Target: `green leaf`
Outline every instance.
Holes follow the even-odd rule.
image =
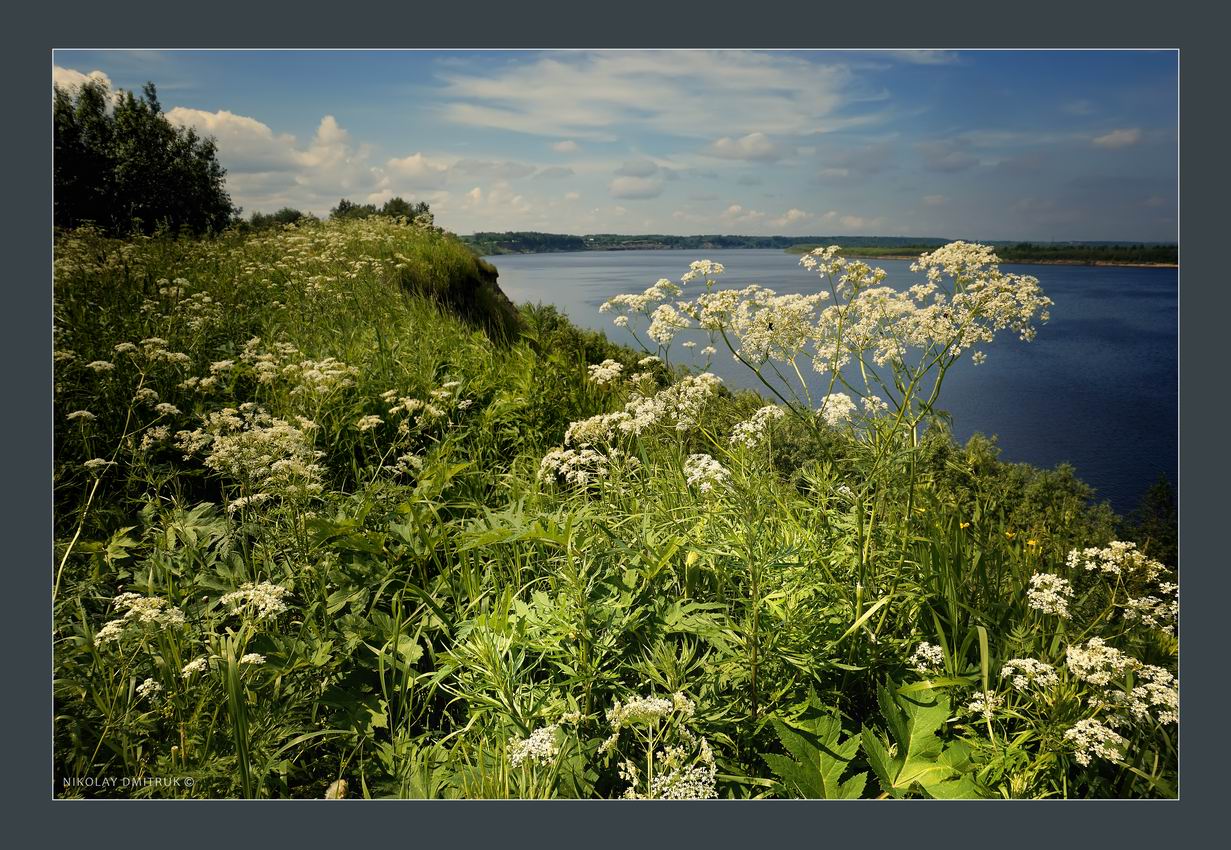
[[[813,692],[805,705],[803,714],[788,724],[777,717],[770,718],[779,739],[791,757],[778,754],[763,754],[763,758],[789,793],[811,799],[845,799],[858,798],[864,789],[867,773],[860,773],[843,781],[842,776],[859,749],[860,741],[856,735],[842,740],[842,723],[837,715],[824,707]]]
[[[881,712],[890,733],[890,739],[883,739],[866,725],[861,733],[864,752],[884,791],[894,797],[906,797],[917,790],[928,796],[946,799],[983,797],[984,793],[971,774],[969,748],[961,742],[946,744],[936,734],[950,716],[950,703],[947,695],[930,690],[904,694],[883,686],[877,691]]]

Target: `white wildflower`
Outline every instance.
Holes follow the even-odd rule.
[[[1051,573],[1037,573],[1030,578],[1030,587],[1027,591],[1027,600],[1030,608],[1065,619],[1069,617],[1068,605],[1072,596],[1072,588],[1067,580]]]
[[[919,673],[925,675],[943,671],[945,659],[941,647],[927,642],[921,642],[916,648],[908,660],[911,666]]]
[[[1066,663],[1070,671],[1080,679],[1092,685],[1103,686],[1110,684],[1112,680],[1140,667],[1140,663],[1133,658],[1108,645],[1101,638],[1095,637],[1089,639],[1084,646],[1069,646],[1066,652]]]
[[[1166,569],[1161,563],[1139,552],[1134,542],[1112,541],[1105,547],[1092,547],[1082,550],[1074,549],[1069,553],[1067,561],[1070,568],[1098,572],[1111,575],[1142,578],[1151,582]]]
[[[773,421],[781,419],[785,416],[785,412],[778,405],[767,405],[756,411],[748,420],[738,423],[733,429],[728,442],[732,445],[742,445],[748,448],[754,448],[766,439]]]
[[[707,454],[692,454],[686,459],[683,470],[689,486],[696,485],[702,493],[708,493],[717,485],[725,483],[729,478],[729,472],[716,460]]]
[[[1032,688],[1039,690],[1045,690],[1057,684],[1058,676],[1053,666],[1037,660],[1029,658],[1022,658],[1008,660],[1002,667],[1000,674],[1001,678],[1008,679],[1010,684],[1015,690],[1022,691]]]
[[[602,386],[612,383],[618,380],[623,370],[623,364],[611,359],[606,359],[600,364],[588,366],[589,377],[593,382]]]
[[[257,620],[276,617],[288,609],[285,599],[291,593],[287,588],[269,582],[255,583],[249,582],[242,585],[240,589],[224,595],[219,599],[222,605],[230,607],[234,613]]]
[[[1003,702],[1003,698],[991,691],[983,691],[976,693],[975,697],[967,706],[968,711],[975,714],[981,714],[986,719],[990,720]]]
[[[208,657],[203,656],[195,659],[184,665],[180,673],[184,679],[188,679],[196,674],[207,670],[209,661]]]
[[[556,733],[559,727],[558,723],[537,729],[526,738],[511,741],[509,745],[509,760],[511,765],[515,767],[528,760],[539,765],[549,765],[559,753],[559,748],[556,742]]]
[[[847,394],[840,392],[832,392],[817,412],[824,422],[831,427],[837,427],[844,423],[849,422],[856,410],[854,402]]]
[[[138,696],[142,698],[150,699],[162,692],[163,688],[161,684],[151,678],[147,678],[136,690]]]
[[[1118,761],[1122,759],[1128,744],[1127,740],[1095,719],[1083,719],[1065,732],[1064,739],[1075,751],[1075,759],[1081,766],[1089,765],[1093,756],[1112,761]]]

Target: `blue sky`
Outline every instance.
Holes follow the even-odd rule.
[[[153,80],[170,119],[216,137],[233,200],[248,213],[290,206],[324,215],[341,197],[378,203],[395,195],[429,202],[440,225],[459,233],[487,230],[690,234],[895,235],[988,239],[1171,241],[1178,240],[1178,54],[1173,51],[133,51],[61,51],[53,55],[53,80],[69,86],[90,74],[127,90]]]

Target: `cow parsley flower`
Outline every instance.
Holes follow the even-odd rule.
[[[1030,586],[1026,594],[1029,607],[1039,611],[1065,619],[1069,617],[1068,605],[1072,595],[1072,588],[1067,580],[1051,573],[1037,573],[1030,578]]]
[[[284,599],[291,594],[287,588],[268,582],[255,583],[249,582],[242,585],[240,589],[223,595],[219,600],[222,605],[230,607],[232,611],[242,617],[257,620],[275,618],[289,608]]]
[[[748,448],[754,448],[764,442],[768,435],[772,422],[783,418],[785,414],[781,407],[774,405],[767,405],[756,411],[748,420],[738,423],[733,429],[728,442],[732,445],[742,445]]]
[[[943,671],[945,661],[943,651],[940,646],[934,645],[928,642],[921,642],[916,648],[908,660],[913,669],[924,675]]]
[[[1064,739],[1075,751],[1075,759],[1081,766],[1087,766],[1095,756],[1110,761],[1117,761],[1123,758],[1129,742],[1117,733],[1095,719],[1083,719],[1065,732]]]
[[[511,765],[515,767],[527,761],[541,765],[549,765],[559,753],[559,748],[556,742],[556,733],[559,728],[559,724],[553,724],[548,726],[537,729],[526,738],[511,741],[509,745],[509,760]]]
[[[623,370],[623,365],[617,361],[610,359],[606,359],[601,364],[589,365],[588,370],[590,379],[595,383],[601,386],[610,384],[618,380]]]
[[[1152,581],[1160,575],[1165,569],[1164,565],[1138,551],[1134,542],[1112,541],[1105,547],[1092,547],[1081,550],[1075,549],[1070,552],[1067,559],[1068,566],[1073,569],[1083,569],[1110,575],[1139,578]]]
[[[208,668],[209,658],[204,656],[195,659],[184,665],[180,673],[184,679],[188,679],[198,673],[204,672]]]
[[[1004,699],[992,691],[983,691],[976,693],[975,697],[967,706],[967,710],[972,713],[981,714],[985,719],[990,720],[1001,705]]]
[[[707,454],[691,454],[685,462],[683,471],[690,486],[697,485],[701,493],[708,493],[717,485],[725,483],[729,478],[729,472],[717,461]]]
[[[849,421],[855,412],[855,405],[848,394],[840,392],[833,392],[828,397],[817,412],[824,422],[831,427],[837,427]]]
[[[1070,646],[1066,651],[1066,663],[1070,671],[1080,679],[1092,685],[1105,686],[1128,672],[1141,667],[1140,662],[1133,658],[1106,644],[1101,638],[1093,637],[1083,646]]]
[[[1001,678],[1008,679],[1010,684],[1015,690],[1022,691],[1032,688],[1039,690],[1045,690],[1057,684],[1059,680],[1056,671],[1052,666],[1038,660],[1029,658],[1021,658],[1008,660],[1002,667],[1000,674]]]
[[[136,690],[138,696],[147,699],[151,699],[163,691],[163,686],[152,678],[147,678]]]

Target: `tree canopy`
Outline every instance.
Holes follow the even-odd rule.
[[[70,88],[53,87],[54,153],[54,222],[59,227],[76,227],[90,222],[110,234],[149,233],[160,227],[199,234],[223,229],[239,214],[224,186],[225,171],[218,161],[214,140],[200,137],[193,129],[174,126],[163,112],[153,83],[147,83],[140,97],[127,90],[113,96],[105,82],[91,80]]]

